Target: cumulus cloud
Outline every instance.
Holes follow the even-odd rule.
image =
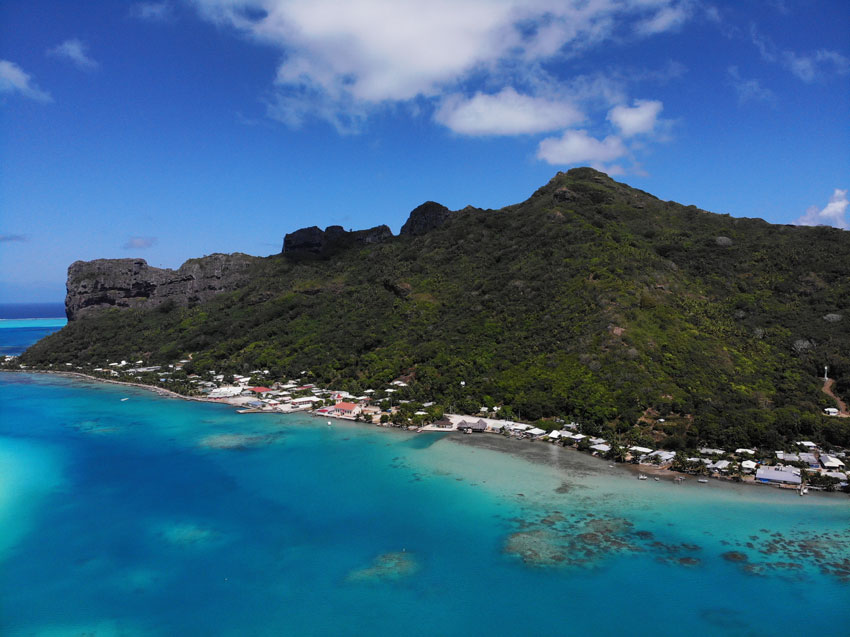
[[[628,150],[619,137],[615,136],[609,136],[601,140],[592,137],[584,130],[567,130],[559,137],[552,137],[542,140],[538,146],[537,157],[551,164],[564,165],[587,163],[595,165],[613,161],[627,155]]]
[[[608,120],[614,124],[619,129],[622,136],[629,137],[636,135],[649,133],[654,130],[658,121],[658,116],[663,108],[662,102],[655,100],[634,100],[634,106],[617,105],[608,112]]]
[[[173,6],[168,2],[139,2],[131,5],[130,10],[131,17],[143,20],[155,22],[167,22],[174,18]]]
[[[823,209],[818,209],[816,205],[808,208],[803,216],[796,220],[793,224],[810,226],[825,225],[833,226],[839,228],[850,230],[850,222],[845,216],[849,202],[847,196],[849,190],[835,189],[828,203]]]
[[[727,69],[731,84],[734,88],[738,95],[739,103],[744,103],[750,101],[766,101],[773,102],[775,99],[775,95],[770,89],[763,87],[758,79],[746,79],[741,76],[738,67],[733,65]]]
[[[29,240],[25,235],[15,234],[0,234],[0,243],[13,242],[24,242]]]
[[[78,69],[89,71],[98,68],[99,64],[87,54],[87,45],[78,39],[74,38],[65,41],[55,47],[48,50],[47,54],[54,57],[65,59],[73,63]]]
[[[275,80],[287,106],[283,112],[293,115],[292,100],[324,98],[326,105],[323,112],[347,108],[359,109],[423,97],[440,99],[458,92],[471,77],[495,80],[497,91],[509,87],[504,83],[498,84],[500,73],[513,64],[533,66],[570,51],[596,45],[624,31],[649,35],[678,27],[688,15],[682,0],[594,0],[590,2],[564,2],[560,0],[419,0],[360,0],[341,3],[335,0],[194,0],[202,16],[275,46],[285,52]],[[304,115],[289,118],[300,120]]]
[[[582,121],[584,117],[580,110],[570,102],[521,94],[511,87],[506,87],[496,94],[477,93],[470,99],[458,94],[451,95],[444,100],[434,116],[437,121],[457,133],[468,135],[511,135],[540,133],[564,128]]]
[[[0,60],[0,93],[19,94],[30,99],[42,102],[51,102],[52,98],[49,93],[40,89],[32,80],[31,76],[24,71],[15,63],[5,60]]]
[[[159,240],[155,237],[133,236],[123,245],[123,249],[127,250],[146,249],[155,245]]]

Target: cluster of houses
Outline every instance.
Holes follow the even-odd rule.
[[[385,400],[406,386],[404,381],[397,379],[381,390],[367,389],[358,397],[345,391],[320,388],[313,384],[292,380],[285,383],[275,382],[271,386],[255,385],[252,380],[269,376],[269,370],[252,370],[249,375],[234,375],[232,384],[224,384],[225,375],[210,371],[206,378],[191,373],[184,381],[194,385],[206,398],[243,407],[243,411],[280,412],[310,411],[321,416],[381,423],[381,415],[393,413],[406,400],[398,400],[389,411],[383,411],[373,398],[377,392]],[[691,472],[721,476],[734,476],[760,483],[788,486],[800,486],[804,480],[804,471],[811,481],[812,475],[830,479],[839,488],[846,488],[850,479],[844,460],[847,456],[845,452],[824,453],[812,441],[797,441],[794,451],[776,451],[772,454],[760,453],[753,449],[739,448],[732,451],[706,447],[698,449],[697,455],[685,458],[685,468]],[[578,422],[561,423],[561,429],[547,430],[528,424],[490,418],[446,414],[442,420],[417,428],[421,431],[439,431],[454,430],[466,433],[495,433],[522,439],[543,441],[586,450],[594,455],[607,456],[614,446],[605,439],[583,434]],[[95,373],[124,380],[141,380],[144,376],[155,375],[161,383],[169,383],[171,375],[191,361],[187,359],[165,366],[145,366],[141,360],[134,363],[123,360],[92,369]],[[671,469],[676,457],[675,452],[634,445],[623,449],[625,461]],[[428,412],[416,411],[415,416],[428,416]],[[482,407],[480,412],[499,411]],[[424,403],[423,408],[431,407],[434,403]],[[683,464],[679,461],[676,468],[681,470]]]
[[[740,476],[755,482],[783,486],[799,486],[803,481],[804,469],[810,480],[815,476],[832,479],[837,488],[847,488],[850,477],[845,464],[846,452],[824,453],[812,441],[797,441],[794,451],[775,451],[767,457],[754,449],[738,448],[732,451],[708,447],[698,448],[697,454],[686,458],[684,467],[689,471],[722,477],[729,476]],[[563,424],[560,430],[547,431],[527,424],[485,419],[470,419],[458,416],[449,416],[461,420],[456,423],[456,428],[467,433],[488,431],[523,439],[544,441],[586,449],[594,455],[606,456],[613,446],[605,439],[579,433],[580,425],[574,422]],[[625,460],[644,465],[653,465],[662,468],[673,468],[676,452],[633,445],[624,449]],[[680,462],[677,469],[683,468]]]

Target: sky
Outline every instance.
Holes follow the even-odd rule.
[[[824,224],[850,229],[850,2],[842,0],[200,0],[131,1],[3,0],[0,4],[0,302],[62,301],[67,267],[78,259],[143,257],[152,266],[176,268],[187,259],[219,251],[266,256],[280,251],[284,234],[304,226],[337,224],[355,229],[386,223],[397,233],[412,208],[430,199],[457,210],[468,205],[492,209],[523,201],[560,171],[587,164],[660,198],[738,217],[759,217],[773,223]]]

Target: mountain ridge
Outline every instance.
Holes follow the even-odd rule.
[[[280,377],[308,369],[316,380],[356,390],[404,376],[411,381],[405,395],[473,413],[483,406],[526,418],[576,417],[599,429],[679,448],[698,442],[765,446],[815,434],[850,446],[848,426],[820,415],[833,401],[821,391],[823,365],[829,365],[838,397],[850,396],[850,233],[833,228],[776,226],[759,219],[735,218],[659,199],[586,167],[558,174],[523,202],[497,210],[465,209],[453,212],[429,201],[420,228],[375,242],[343,241],[330,250],[292,252],[255,259],[246,267],[247,283],[186,306],[112,310],[92,314],[31,347],[21,359],[29,364],[102,363],[106,358],[136,356],[145,361],[169,362],[191,354],[190,371],[269,369]]]

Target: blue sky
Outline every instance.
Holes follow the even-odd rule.
[[[735,216],[760,217],[775,223],[822,223],[848,228],[850,171],[850,4],[845,0],[743,0],[732,2],[693,0],[174,0],[157,2],[4,0],[0,7],[0,302],[62,300],[66,267],[77,259],[142,257],[154,266],[177,267],[186,259],[214,252],[278,253],[284,233],[309,225],[363,228],[386,222],[396,233],[412,208],[431,198],[455,209],[470,205],[495,208],[522,201],[560,170],[587,164],[660,197]]]

